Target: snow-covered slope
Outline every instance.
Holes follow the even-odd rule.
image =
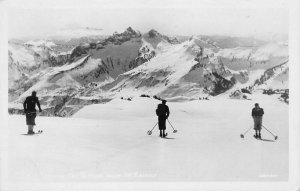
[[[281,102],[276,101],[276,96],[269,96],[256,93],[251,101],[237,100],[232,100],[219,96],[209,101],[205,100],[179,103],[168,103],[171,113],[169,120],[178,132],[173,135],[172,128],[167,124],[168,139],[159,139],[157,126],[150,137],[146,132],[153,127],[157,120],[155,113],[158,101],[150,98],[135,98],[131,101],[118,99],[103,105],[99,104],[87,106],[70,118],[37,117],[35,130],[44,129],[44,134],[33,136],[21,135],[27,132],[23,116],[14,115],[9,117],[7,160],[6,169],[4,176],[12,188],[16,186],[15,182],[25,182],[29,184],[69,181],[208,181],[288,181],[288,105]],[[255,102],[259,102],[265,111],[263,123],[266,127],[279,137],[276,141],[267,131],[262,130],[263,141],[259,141],[253,138],[253,130],[246,134],[244,139],[240,139],[240,134],[245,132],[253,123],[250,114]]]
[[[110,89],[112,93],[118,92],[117,95],[138,96],[144,93],[146,94],[155,95],[166,98],[181,96],[193,98],[203,94],[203,87],[209,88],[213,91],[218,78],[227,81],[216,73],[218,73],[219,66],[213,58],[205,58],[199,55],[200,47],[192,40],[179,44],[171,44],[165,41],[162,41],[156,45],[155,53],[155,57],[141,65],[127,72],[122,74],[111,84],[104,87]],[[202,66],[197,67],[200,63]],[[197,61],[195,59],[199,57]],[[197,68],[202,68],[198,70]]]
[[[19,43],[9,42],[8,47],[8,67],[9,87],[10,91],[17,90],[16,94],[20,95],[24,86],[29,86],[23,83],[29,79],[32,75],[40,72],[50,67],[62,65],[65,59],[58,55],[58,52],[54,50],[55,44],[50,41],[38,40],[40,41],[29,41],[25,43]],[[32,86],[33,84],[28,85]]]
[[[263,75],[258,79],[255,81],[254,86],[258,86],[259,88],[266,89],[289,89],[288,82],[289,60],[288,62],[288,60],[283,63],[274,67],[271,68],[265,71]]]
[[[170,44],[165,41],[155,44],[156,48],[156,53],[153,59],[126,73],[120,75],[112,84],[108,84],[105,88],[110,89],[114,92],[118,92],[117,95],[128,96],[135,96],[143,94],[157,95],[164,98],[178,97],[185,97],[188,99],[197,99],[203,95],[217,95],[226,91],[233,87],[238,88],[250,86],[253,87],[256,80],[261,79],[265,69],[272,67],[276,67],[283,64],[287,58],[287,52],[283,53],[278,51],[281,47],[268,45],[255,50],[247,48],[241,51],[239,49],[223,50],[218,51],[219,47],[209,48],[204,48],[198,45],[200,40],[204,44],[206,42],[197,38],[193,38],[181,44]],[[287,51],[286,46],[281,51]],[[273,73],[272,79],[276,78]],[[261,62],[262,57],[264,57],[264,61]],[[208,44],[206,47],[212,46]],[[239,59],[236,61],[233,59]]]
[[[93,59],[88,55],[75,62],[58,67],[50,68],[48,70],[40,72],[32,76],[28,82],[29,84],[32,81],[36,81],[36,83],[28,89],[21,95],[18,98],[15,102],[18,103],[22,103],[28,95],[30,95],[32,91],[38,91],[41,99],[41,103],[45,109],[45,113],[53,114],[58,115],[71,115],[79,109],[85,105],[93,101],[93,99],[87,99],[81,98],[82,87],[96,86],[111,82],[113,79],[108,73],[106,66],[102,64],[101,59]],[[66,106],[61,113],[60,108],[59,106],[63,107],[67,103],[71,104],[70,105],[68,110]],[[22,108],[19,104],[19,109]],[[89,82],[93,82],[92,84]]]

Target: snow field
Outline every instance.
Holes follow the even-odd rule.
[[[80,111],[72,118],[57,118],[37,117],[35,130],[44,129],[44,134],[32,136],[20,135],[26,132],[25,116],[9,116],[9,129],[8,172],[7,177],[8,181],[56,182],[65,181],[282,181],[288,179],[288,106],[278,101],[275,96],[253,95],[253,101],[223,99],[225,98],[220,96],[212,100],[195,101],[178,103],[168,102],[171,114],[170,121],[179,132],[173,135],[172,128],[167,124],[168,139],[159,139],[157,126],[150,137],[147,133],[156,123],[155,109],[159,101],[147,98],[135,98],[131,101],[117,99],[105,104],[87,106]],[[261,135],[266,141],[260,141],[253,139],[253,129],[241,140],[240,135],[252,125],[251,112],[255,102],[259,102],[265,111],[264,125],[275,134],[279,136],[279,140],[272,142],[274,138],[267,132],[263,130]]]

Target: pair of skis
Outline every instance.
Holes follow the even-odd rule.
[[[39,134],[43,133],[43,130],[38,130],[38,132],[34,134]]]
[[[162,138],[167,138],[168,134],[169,133],[164,133],[166,134],[162,136],[158,136]]]
[[[24,135],[36,135],[44,133],[43,132],[43,130],[38,130],[38,132],[33,133],[21,134]]]

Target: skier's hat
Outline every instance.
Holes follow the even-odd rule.
[[[255,103],[255,106],[259,106],[259,104],[257,103]]]
[[[166,100],[162,100],[162,103],[166,103],[167,101]]]

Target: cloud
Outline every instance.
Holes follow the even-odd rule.
[[[286,8],[286,4],[282,4],[283,1],[271,1],[274,3],[269,4],[270,0],[261,1],[242,1],[233,0],[224,2],[219,0],[208,1],[204,0],[200,1],[188,0],[183,4],[182,1],[160,1],[128,0],[126,5],[123,1],[80,1],[76,0],[71,2],[66,0],[56,1],[51,1],[41,4],[34,0],[26,2],[25,8],[15,4],[8,9],[9,28],[9,37],[16,37],[34,35],[48,35],[55,33],[63,28],[90,27],[102,28],[110,34],[116,31],[121,31],[130,26],[143,32],[154,28],[163,33],[168,34],[180,34],[184,35],[201,34],[212,34],[241,35],[268,34],[274,32],[288,34],[288,13],[287,9],[279,8],[279,4]],[[257,3],[254,7],[255,2]]]

